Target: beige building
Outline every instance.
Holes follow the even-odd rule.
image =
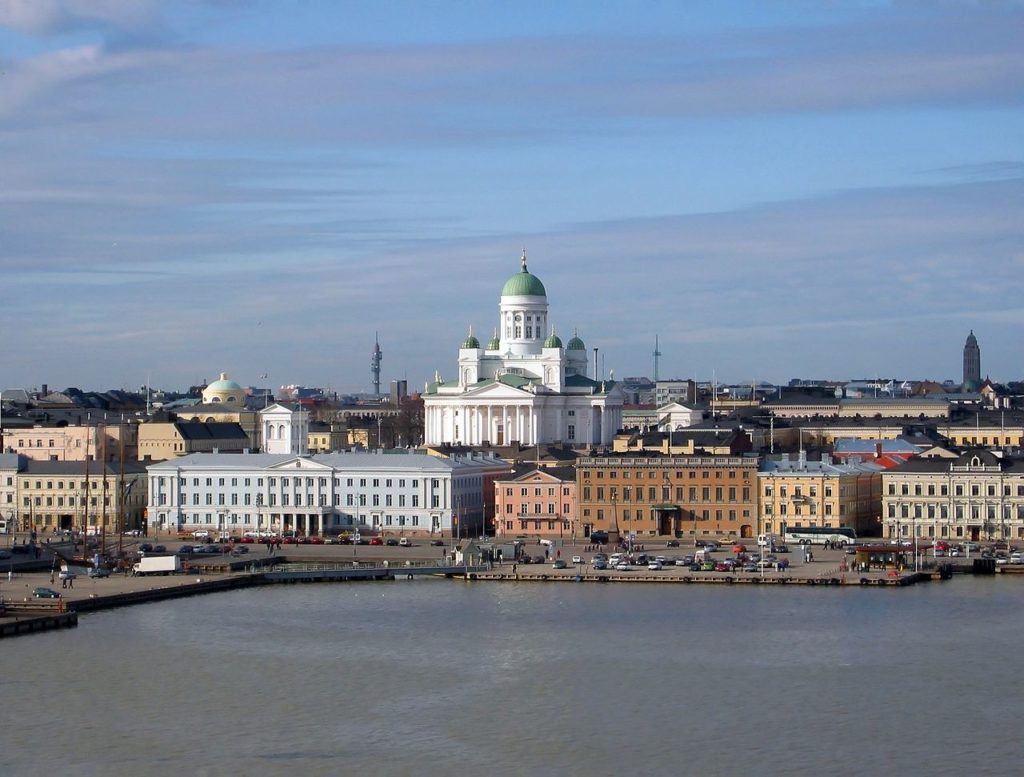
[[[125,459],[137,459],[138,424],[129,423],[113,424],[98,424],[79,426],[41,426],[7,431],[4,436],[5,447],[8,452],[20,454],[37,461],[85,461],[87,455],[92,460],[116,461],[123,447]]]
[[[142,527],[146,503],[146,472],[137,462],[125,461],[123,467],[95,462],[66,461],[39,461],[22,459],[15,477],[17,486],[17,514],[22,530],[33,528],[44,533],[64,529],[99,531],[101,526],[110,533]],[[11,474],[4,471],[0,476],[5,482]]]
[[[951,405],[947,400],[913,396],[905,398],[800,398],[790,398],[765,402],[763,408],[779,418],[796,418],[825,417],[848,418],[949,418]]]
[[[241,453],[250,448],[250,438],[237,423],[202,422],[177,420],[168,422],[150,422],[139,426],[138,453],[140,461],[161,461],[196,453]]]
[[[495,510],[494,535],[500,538],[516,537],[539,538],[584,538],[577,523],[576,474],[574,467],[524,467],[512,477],[495,480]]]
[[[758,471],[760,533],[784,534],[784,528],[823,527],[847,527],[856,531],[857,536],[880,534],[881,494],[883,467],[867,462],[834,463],[827,455],[820,461],[808,461],[799,454],[785,455],[781,460],[765,460]]]
[[[936,458],[916,458],[883,474],[882,519],[886,538],[963,541],[1024,540],[1024,460],[998,457],[986,449],[971,449],[954,459]]]
[[[308,439],[308,450],[309,454],[325,453],[342,450],[350,446],[348,442],[349,438],[348,429],[342,424],[331,423],[330,424],[311,422],[309,426]]]

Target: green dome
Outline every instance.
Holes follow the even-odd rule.
[[[584,343],[578,336],[575,335],[571,338],[566,347],[567,350],[576,350],[585,351],[586,347]]]
[[[501,346],[499,338],[495,334],[491,339],[488,344],[488,350],[499,350]]]
[[[461,348],[466,349],[479,349],[480,345],[479,341],[473,334],[469,334],[469,335],[462,344]]]
[[[505,283],[501,293],[502,296],[546,296],[546,291],[544,286],[540,279],[527,271],[525,266],[522,271],[514,275]]]
[[[562,348],[563,345],[562,342],[558,336],[554,332],[544,341],[543,348]]]

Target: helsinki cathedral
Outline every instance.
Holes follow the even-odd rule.
[[[424,391],[426,444],[489,445],[565,443],[577,446],[609,444],[622,424],[623,392],[614,381],[588,377],[588,358],[585,344],[577,335],[564,345],[549,323],[547,294],[542,281],[529,272],[524,250],[520,271],[506,281],[500,296],[498,327],[485,349],[471,330],[459,350],[457,379],[448,382],[438,376]]]

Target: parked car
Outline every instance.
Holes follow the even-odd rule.
[[[698,572],[703,570],[703,563],[694,562],[689,565],[689,570],[692,571]]]
[[[369,544],[375,546],[380,546],[384,544],[382,538],[378,537],[374,537],[370,539]]]
[[[440,539],[431,539],[429,545],[436,547],[444,547],[444,541]]]
[[[157,545],[153,546],[152,551],[156,553],[163,553],[167,551],[167,547],[161,544]]]
[[[399,544],[398,539],[389,537],[385,541],[385,545],[390,546],[398,546]]]
[[[9,550],[5,549],[0,549],[0,559],[8,559],[12,558],[12,554]]]
[[[143,543],[138,546],[138,551],[141,553],[153,552],[155,547],[150,543]]]
[[[204,529],[201,529],[192,531],[192,536],[197,539],[210,537],[210,532]]]
[[[542,564],[546,563],[547,559],[544,555],[537,555],[533,557],[532,563],[537,564]]]
[[[399,546],[404,547],[411,547],[412,545],[411,541],[406,537],[401,537],[398,542]]]
[[[307,538],[308,544],[321,545],[325,543],[324,538],[317,535],[312,535]]]
[[[663,563],[655,559],[649,562],[648,566],[648,570],[655,571],[663,569]]]
[[[677,540],[670,540],[666,542],[666,547],[679,547],[679,541]]]
[[[575,565],[583,564],[584,560],[582,556],[577,554],[572,556],[572,563]]]
[[[630,571],[631,567],[627,561],[623,560],[616,564],[615,569],[618,571]]]
[[[58,576],[62,580],[72,580],[76,578],[77,574],[73,571],[69,569],[61,569]]]
[[[88,577],[95,579],[109,577],[111,574],[110,570],[103,567],[90,567],[88,571]]]
[[[186,544],[181,546],[177,551],[177,555],[191,555],[194,551],[194,546]]]
[[[552,569],[567,569],[567,562],[563,559],[556,559],[552,564]]]
[[[32,552],[31,546],[24,544],[11,545],[10,551],[14,554],[28,554]]]
[[[606,560],[597,559],[592,561],[592,565],[595,570],[604,570],[608,569],[608,564]]]
[[[45,587],[35,587],[32,592],[32,597],[43,599],[41,598],[57,599],[62,596],[56,591]]]

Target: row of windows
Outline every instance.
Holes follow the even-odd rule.
[[[328,494],[299,493],[289,494],[267,494],[266,507],[287,506],[328,506]],[[197,506],[201,504],[214,505],[216,495],[216,504],[221,506],[228,505],[235,506],[240,505],[253,506],[252,494],[248,492],[226,494],[222,492],[217,494],[208,492],[203,495],[197,492],[192,494],[192,505]],[[409,507],[419,507],[419,494],[408,495]],[[167,504],[167,494],[156,494],[155,503],[161,507]],[[397,494],[397,507],[407,507],[407,494]],[[382,497],[378,494],[371,494],[370,506],[380,506]],[[393,506],[394,495],[384,494],[384,506]],[[346,504],[353,507],[356,502],[355,495],[348,493],[346,497]],[[359,494],[358,501],[359,506],[367,506],[367,494]],[[333,506],[340,506],[340,494],[334,492],[332,500]],[[431,495],[432,507],[438,507],[440,500],[439,495]],[[182,492],[178,503],[183,505],[188,503],[188,495]],[[264,506],[263,494],[258,494],[255,502],[256,506]]]
[[[933,496],[937,495],[944,496],[949,496],[949,485],[944,483],[938,484],[931,483],[924,485],[917,483],[912,486],[913,495],[918,496],[926,495]],[[911,486],[907,483],[901,483],[897,490],[897,484],[890,482],[887,489],[888,495],[911,495]],[[982,485],[977,483],[970,483],[970,492],[971,496],[982,496]],[[997,495],[998,488],[996,484],[990,483],[985,486],[985,495],[993,497]],[[958,483],[954,485],[954,495],[963,497],[966,493],[966,484]],[[1008,484],[1003,484],[1003,496],[1014,496],[1014,487]],[[1016,496],[1024,496],[1024,483],[1016,486]]]
[[[621,479],[631,479],[642,480],[645,476],[645,470],[624,470],[608,470],[608,479],[617,479],[621,471]],[[669,472],[660,472],[656,470],[647,470],[647,478],[653,480],[668,477]],[[712,471],[707,469],[699,470],[701,479],[710,479]],[[737,470],[725,470],[725,476],[729,479],[737,479]],[[691,479],[697,479],[698,470],[692,469],[687,471],[686,478]],[[595,479],[605,479],[605,470],[594,470]],[[684,472],[678,470],[673,473],[674,479],[679,480],[684,479]],[[591,474],[589,470],[582,470],[583,479],[588,479]],[[742,470],[742,479],[749,479],[750,471]],[[720,478],[723,472],[717,469],[716,473]]]
[[[529,510],[529,505],[525,504],[520,504],[519,509],[519,514],[525,515],[530,513],[539,514],[543,512],[543,507],[542,503],[538,502],[533,504],[533,509]],[[556,510],[556,503],[550,502],[546,504],[546,510],[548,514],[555,514]],[[505,510],[506,514],[511,514],[514,512],[512,504],[505,504]],[[562,505],[562,511],[565,515],[570,512],[570,505],[566,503]]]
[[[307,488],[313,488],[314,484],[324,488],[328,487],[330,478],[322,477],[318,478],[308,477],[269,477],[266,484],[270,487],[285,487],[290,485],[296,488],[301,487],[304,483]],[[251,487],[252,478],[231,478],[219,477],[216,485],[225,487],[230,479],[230,486],[238,487],[240,479],[245,487]],[[359,487],[367,487],[368,482],[372,482],[372,487],[376,488],[380,487],[382,479],[378,478],[359,478]],[[198,488],[201,484],[201,480],[205,480],[205,486],[212,487],[214,478],[208,477],[204,479],[192,477],[192,485]],[[389,477],[383,480],[385,488],[394,488],[394,480]],[[179,481],[179,486],[185,488],[188,484],[188,478],[182,477]],[[431,479],[431,487],[437,489],[440,485],[440,479]],[[410,487],[419,488],[419,479],[410,479]],[[355,478],[346,478],[346,484],[349,488],[354,486]],[[341,487],[341,478],[333,478],[333,487]],[[398,488],[406,488],[406,479],[398,479]],[[264,483],[264,478],[256,478],[257,486],[262,487]],[[463,481],[455,480],[455,487],[466,485]]]
[[[764,488],[764,496],[769,498],[774,496],[774,484],[767,484]],[[833,485],[826,484],[823,489],[825,498],[833,497]],[[803,496],[803,486],[794,486],[793,493],[794,497],[799,497]],[[816,485],[810,485],[808,491],[809,497],[817,497],[818,490]],[[779,495],[782,497],[788,497],[788,487],[785,485],[779,485]],[[844,495],[846,490],[845,486],[841,486],[841,494]]]
[[[547,530],[552,531],[556,529],[556,523],[561,530],[571,530],[571,523],[567,521],[543,520],[519,520],[519,531],[526,531],[532,529],[538,531],[546,527]],[[514,529],[514,521],[508,519],[505,523],[505,529],[510,531]]]
[[[807,507],[806,514],[811,515],[818,515],[817,506],[814,502],[807,505],[795,504],[791,514],[788,503],[782,503],[778,505],[778,514],[781,516],[786,516],[790,514],[799,516],[805,514],[804,507]],[[765,516],[771,516],[775,514],[774,506],[769,502],[763,506]],[[832,503],[824,503],[824,515],[830,516],[834,515]],[[846,504],[839,504],[839,513],[842,517],[846,515]]]
[[[994,504],[986,505],[966,505],[960,504],[954,505],[951,513],[947,504],[918,504],[910,505],[906,504],[898,505],[891,503],[887,505],[887,517],[892,518],[907,518],[922,519],[926,517],[932,519],[948,520],[950,515],[954,515],[954,520],[962,521],[966,520],[979,521],[985,519],[992,521],[999,520],[999,506]],[[1024,505],[1003,505],[1003,520],[1015,520],[1024,521]]]
[[[523,486],[520,490],[520,496],[525,497],[529,496],[529,488]],[[555,496],[556,487],[547,487],[547,496]],[[542,496],[542,487],[534,487],[534,496]],[[570,496],[570,489],[567,487],[562,487],[562,496]],[[510,497],[514,495],[514,488],[506,488],[506,496]]]
[[[617,487],[607,487],[607,498],[612,501],[633,502],[668,500],[673,498],[671,490],[667,487],[650,486],[646,490],[646,501],[644,487],[623,486],[621,490]],[[712,489],[709,485],[702,487],[674,487],[674,500],[679,501],[689,500],[689,502],[712,501]],[[750,501],[750,487],[745,486],[738,490],[736,486],[724,487],[719,486],[713,489],[714,501],[725,501],[736,502],[738,493],[742,501]],[[597,485],[593,490],[590,485],[583,485],[583,501],[591,501],[592,493],[596,494],[596,501],[604,501],[606,497],[606,487]]]
[[[682,518],[683,522],[706,521],[714,520],[719,521],[726,520],[733,521],[737,520],[737,511],[733,509],[726,511],[720,509],[712,511],[707,509],[699,511],[691,511]],[[633,509],[625,508],[621,511],[621,516],[615,516],[624,521],[644,521],[646,516],[642,508]],[[605,519],[606,511],[602,508],[596,508],[596,519],[600,521]],[[589,518],[592,514],[591,508],[583,508],[583,518]],[[744,519],[750,519],[750,510],[742,510],[741,514]],[[657,519],[657,511],[651,511],[650,519]]]
[[[373,516],[373,526],[412,526],[417,528],[419,524],[419,516],[391,515]],[[183,515],[183,522],[204,525],[218,525],[222,520],[220,515],[215,513],[193,513]],[[253,525],[255,522],[249,514],[225,513],[223,519],[228,525],[237,524],[245,526]],[[340,516],[332,516],[333,523],[337,525],[341,523]]]

